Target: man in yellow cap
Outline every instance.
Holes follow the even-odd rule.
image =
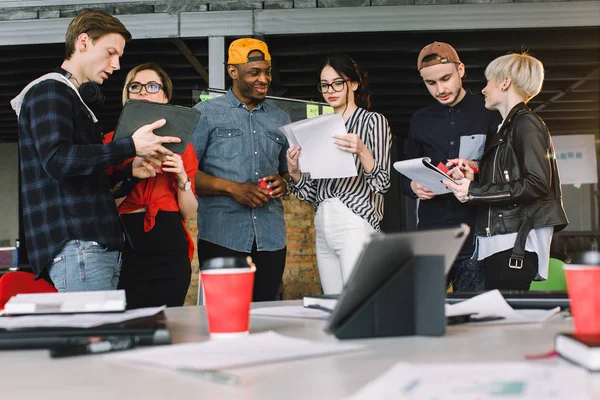
[[[483,97],[472,93],[462,85],[462,79],[465,75],[465,66],[452,46],[443,42],[433,42],[424,47],[417,58],[417,68],[426,87],[436,102],[415,112],[411,119],[406,154],[408,159],[429,157],[435,165],[459,158],[467,158],[475,166],[483,153],[487,134],[496,130],[501,120],[500,113],[486,109]],[[429,229],[453,226],[465,223],[471,227],[471,235],[466,241],[449,274],[448,281],[453,283],[453,291],[474,291],[483,290],[484,278],[481,263],[471,258],[474,252],[473,235],[477,206],[460,203],[453,194],[437,195],[417,182],[403,178],[404,192],[410,197],[419,199],[418,208],[418,229]]]
[[[271,80],[271,58],[266,42],[251,38],[242,38],[232,42],[228,52],[227,71],[233,82],[231,87],[225,95],[199,103],[194,107],[202,113],[192,139],[199,161],[199,170],[194,181],[199,198],[198,221],[198,250],[199,262],[216,257],[251,256],[256,266],[253,301],[276,301],[285,267],[286,251],[286,236],[282,202],[281,198],[289,192],[286,152],[289,146],[285,137],[278,128],[289,123],[289,117],[280,109],[264,102]]]

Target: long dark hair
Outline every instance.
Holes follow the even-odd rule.
[[[319,71],[321,72],[326,66],[329,66],[335,70],[339,75],[358,83],[358,87],[354,94],[354,99],[357,106],[368,110],[370,107],[370,92],[368,88],[367,77],[367,72],[361,71],[355,61],[347,55],[339,54],[341,55],[333,55],[326,58]]]

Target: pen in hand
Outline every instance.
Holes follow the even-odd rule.
[[[137,345],[137,340],[132,337],[125,337],[105,338],[95,341],[91,337],[88,344],[72,344],[60,345],[50,349],[50,358],[60,358],[79,355],[96,354],[125,350],[133,348]]]

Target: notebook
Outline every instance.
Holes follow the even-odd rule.
[[[65,293],[46,293],[18,294],[12,297],[4,306],[4,314],[15,315],[46,314],[78,313],[101,312],[125,312],[126,304],[125,290],[116,290],[114,291],[73,292]]]
[[[166,317],[163,311],[153,315],[117,323],[85,328],[47,327],[26,328],[12,330],[0,329],[0,350],[13,349],[43,349],[66,345],[88,344],[90,339],[130,337],[139,346],[171,344],[171,336],[166,324]]]
[[[592,371],[600,371],[600,334],[592,335],[582,335],[567,333],[563,333],[556,336],[555,341],[555,346],[556,350],[561,356],[570,361],[580,365]]]

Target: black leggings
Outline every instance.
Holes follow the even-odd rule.
[[[118,288],[126,290],[127,309],[157,306],[165,305],[169,307],[182,306],[185,300],[191,277],[191,265],[188,254],[188,248],[186,236],[181,220],[180,212],[171,212],[159,211],[155,220],[155,226],[148,232],[144,232],[144,223],[145,213],[134,213],[122,215],[123,223],[129,234],[132,248],[123,252],[123,263]]]
[[[502,290],[529,290],[530,284],[537,275],[538,269],[538,258],[536,253],[526,251],[524,258],[522,269],[509,268],[509,259],[513,249],[509,249],[495,254],[484,259],[484,268],[485,290],[497,289]]]
[[[256,268],[253,293],[253,301],[275,301],[279,292],[285,267],[286,257],[286,248],[274,251],[257,251],[255,241],[250,253],[240,252],[203,240],[198,240],[198,257],[200,265],[206,260],[217,257],[242,257],[251,256]]]

